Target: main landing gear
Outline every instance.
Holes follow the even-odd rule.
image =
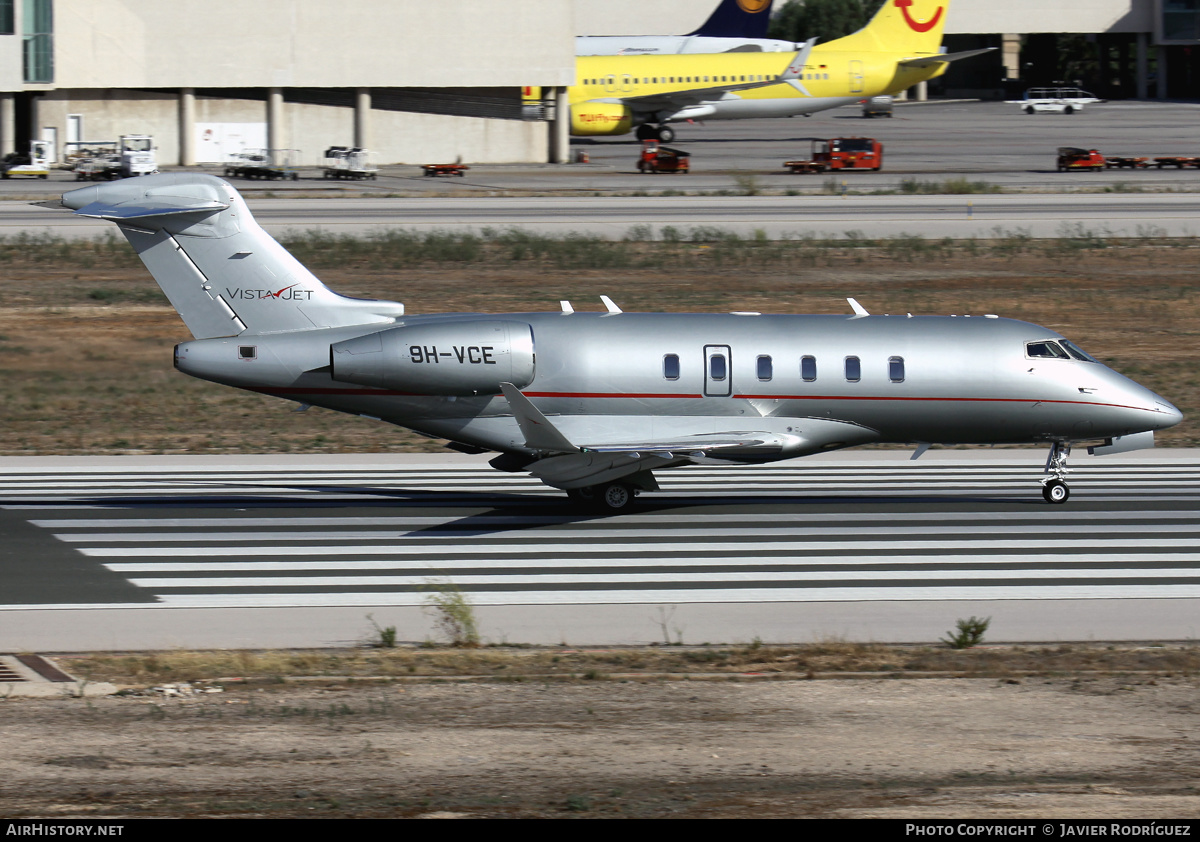
[[[588,487],[567,490],[568,498],[575,503],[604,512],[613,513],[629,510],[639,490],[628,484],[619,482],[612,482]]]
[[[1067,463],[1071,448],[1069,444],[1054,441],[1051,446],[1044,471],[1048,476],[1041,480],[1043,497],[1049,504],[1063,504],[1069,499],[1070,490],[1065,480],[1066,475],[1069,471]]]
[[[638,140],[657,140],[667,144],[675,140],[676,134],[673,129],[666,125],[661,125],[656,127],[648,124],[642,124],[637,127],[636,132],[636,136]]]

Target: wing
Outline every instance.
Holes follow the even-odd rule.
[[[622,102],[637,111],[676,111],[703,103],[722,99],[735,92],[761,88],[800,79],[809,55],[817,40],[813,38],[805,42],[800,50],[788,57],[788,62],[780,74],[764,81],[722,84],[676,91],[595,101],[605,101]]]

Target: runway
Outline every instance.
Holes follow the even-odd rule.
[[[1016,234],[1041,238],[1089,235],[1109,237],[1182,237],[1200,234],[1200,198],[1195,194],[1068,194],[897,195],[534,197],[252,199],[248,202],[258,222],[275,237],[317,230],[332,234],[361,236],[396,230],[474,232],[514,228],[546,235],[586,234],[611,239],[626,237],[635,226],[645,226],[658,239],[666,228],[689,240],[696,228],[733,232],[748,238],[761,230],[770,238],[867,236],[872,238],[910,236],[992,239]],[[0,235],[45,235],[92,238],[116,232],[112,224],[21,203],[1,202]]]
[[[1156,450],[1117,458],[1073,458],[1073,497],[1066,506],[1048,506],[1038,494],[1041,453],[944,451],[911,464],[903,454],[861,452],[750,469],[663,471],[663,493],[643,496],[638,512],[610,518],[579,514],[558,493],[526,477],[498,474],[476,459],[429,457],[313,458],[183,459],[0,460],[0,514],[8,541],[0,555],[7,595],[0,609],[0,636],[35,616],[75,620],[87,615],[149,617],[160,627],[165,614],[266,616],[260,612],[305,612],[311,627],[290,646],[346,640],[337,630],[316,631],[318,611],[332,610],[335,626],[390,607],[417,629],[429,591],[453,587],[524,642],[557,642],[566,615],[600,635],[587,643],[631,643],[659,637],[666,605],[706,640],[731,640],[758,621],[762,638],[790,627],[793,641],[853,623],[855,639],[927,640],[947,630],[941,619],[988,612],[1025,618],[1004,639],[1128,639],[1176,638],[1194,636],[1195,599],[1200,599],[1200,452]],[[241,642],[247,632],[232,623],[228,629]]]

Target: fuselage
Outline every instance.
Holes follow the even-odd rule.
[[[1095,440],[1170,427],[1182,417],[1168,401],[1076,350],[1056,332],[1029,323],[992,317],[948,317],[721,314],[535,313],[528,314],[407,317],[381,331],[378,325],[186,342],[176,348],[176,367],[198,377],[340,411],[369,416],[483,449],[520,453],[525,444],[508,402],[483,380],[480,393],[430,394],[427,384],[415,393],[394,380],[388,389],[343,381],[331,363],[330,347],[369,333],[392,339],[426,384],[443,371],[449,384],[470,371],[486,372],[487,361],[507,353],[500,345],[467,345],[473,325],[516,324],[531,330],[534,361],[520,390],[574,443],[590,446],[750,431],[766,431],[787,440],[774,459],[872,442],[1011,443]]]
[[[898,63],[909,54],[882,52],[860,53],[817,48],[811,51],[798,79],[746,90],[695,98],[694,104],[680,105],[675,101],[687,91],[720,85],[764,82],[776,78],[785,68],[780,53],[734,53],[691,55],[595,56],[576,58],[578,84],[568,89],[572,112],[572,132],[577,135],[622,134],[645,122],[667,122],[691,119],[712,120],[781,117],[812,113],[877,95],[897,92],[942,73],[945,66],[911,67]]]

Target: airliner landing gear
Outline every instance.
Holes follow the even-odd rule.
[[[1071,448],[1069,444],[1054,442],[1051,446],[1044,473],[1050,475],[1042,480],[1042,493],[1045,500],[1052,504],[1061,504],[1066,502],[1070,495],[1070,490],[1065,480],[1066,475],[1069,471],[1067,463]]]
[[[673,129],[666,125],[655,126],[648,124],[643,124],[638,126],[635,132],[637,139],[641,141],[648,140],[658,140],[665,143],[669,143],[675,139],[676,135]]]

